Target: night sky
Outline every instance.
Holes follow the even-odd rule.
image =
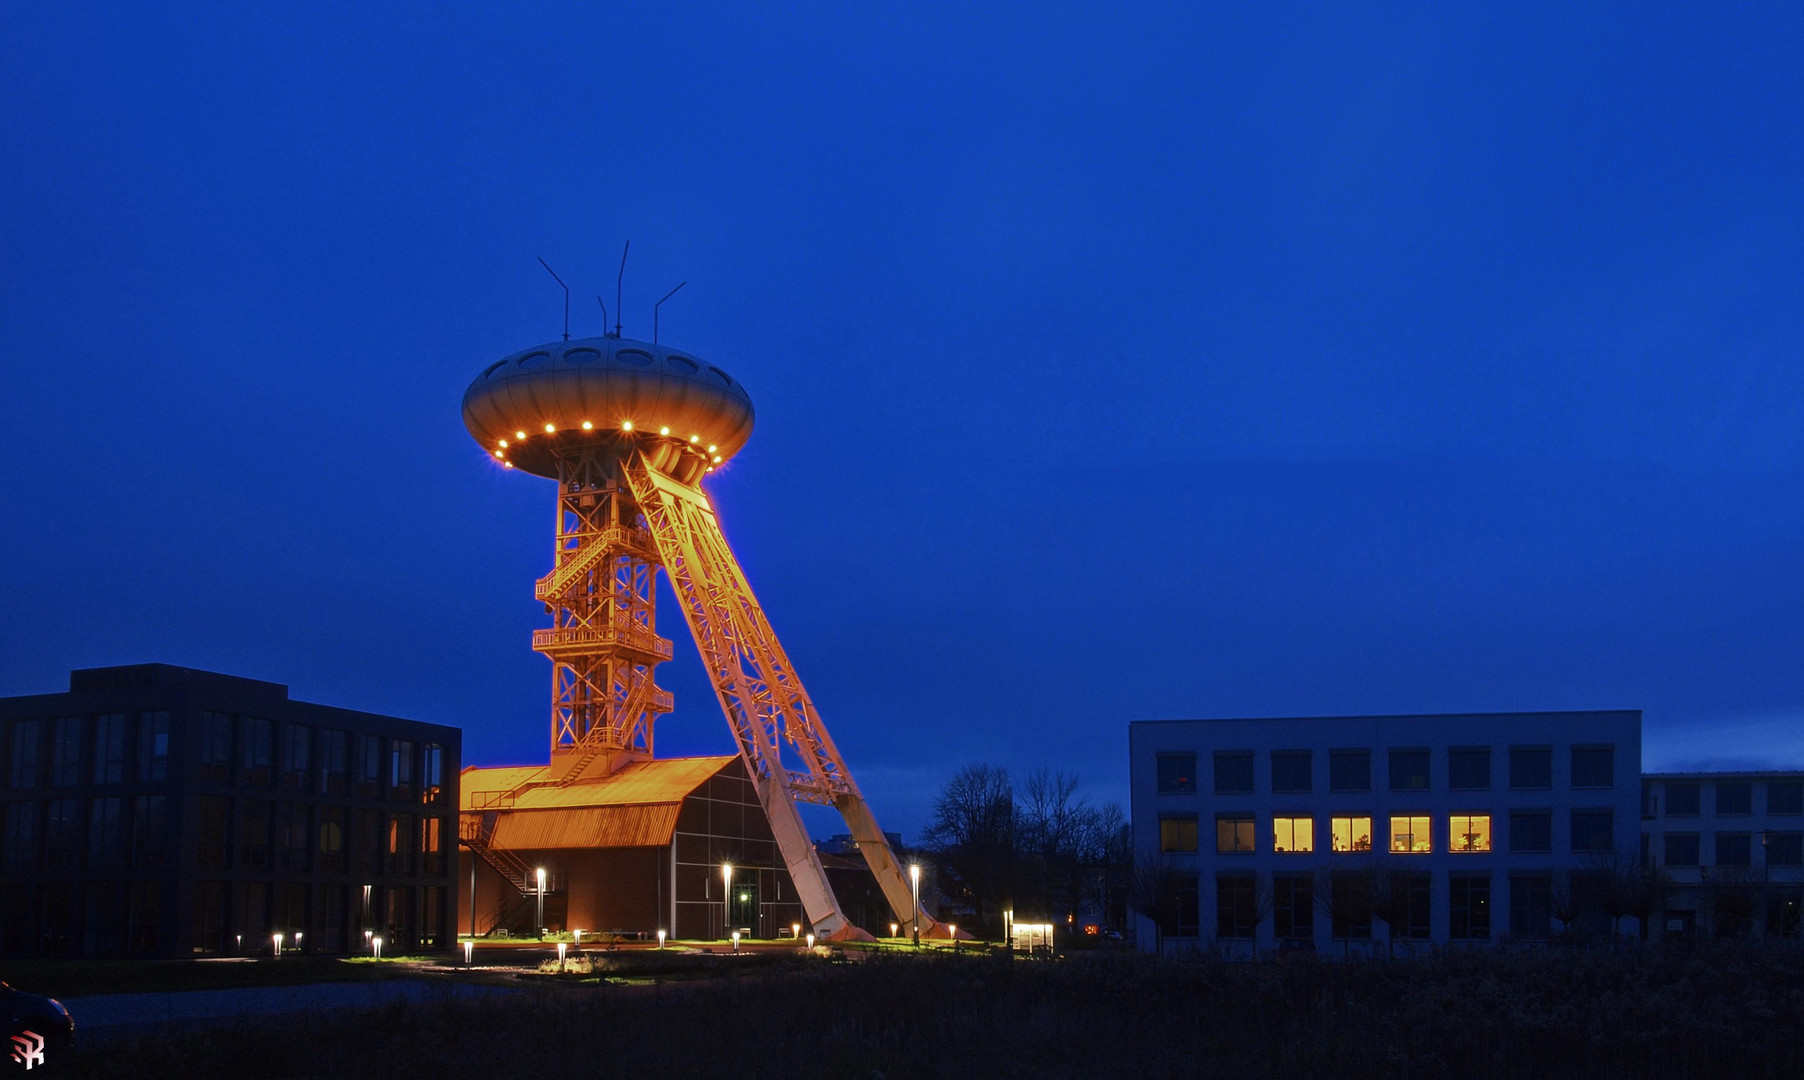
[[[296,697],[462,726],[470,762],[528,763],[545,757],[550,664],[528,647],[545,616],[530,590],[549,564],[552,484],[497,469],[461,426],[461,392],[492,359],[560,335],[563,296],[534,259],[541,255],[574,286],[573,334],[595,335],[628,237],[625,335],[649,337],[652,302],[681,280],[661,333],[742,379],[759,413],[749,448],[711,482],[727,529],[784,642],[886,828],[917,832],[942,781],[967,761],[1075,770],[1095,798],[1125,798],[1127,722],[1132,718],[1639,707],[1649,768],[1804,761],[1804,5],[1093,5],[482,6],[89,5],[0,6],[0,388],[11,460],[0,489],[0,695],[60,690],[71,668],[157,660],[289,683]],[[731,752],[732,742],[674,607],[664,606],[678,711],[658,726],[662,753]]]

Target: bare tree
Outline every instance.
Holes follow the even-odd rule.
[[[1143,916],[1153,924],[1155,932],[1155,951],[1163,956],[1163,937],[1179,926],[1177,869],[1169,857],[1160,854],[1134,861],[1129,878],[1126,901],[1127,907]]]
[[[1009,891],[1015,854],[1014,792],[1005,768],[986,764],[971,764],[955,774],[936,798],[932,817],[924,836],[926,846],[960,879],[971,894],[979,923],[988,923],[985,906]]]
[[[1568,935],[1576,916],[1576,909],[1568,875],[1564,873],[1557,873],[1552,876],[1549,889],[1550,913],[1555,920],[1559,922],[1562,936]]]
[[[1373,911],[1373,892],[1370,869],[1350,871],[1335,871],[1319,870],[1313,876],[1314,897],[1318,908],[1330,921],[1331,935],[1343,942],[1343,954],[1349,954],[1353,926],[1366,925],[1368,934]]]

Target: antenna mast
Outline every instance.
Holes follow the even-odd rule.
[[[654,305],[654,345],[658,342],[659,309],[663,303],[669,299],[687,283],[683,281],[668,293]]]
[[[541,256],[538,260],[564,290],[565,297],[564,306],[564,319],[563,340],[569,341],[569,288]]]
[[[615,311],[616,322],[613,336],[618,339],[621,335],[621,324],[619,320],[622,313],[621,298],[621,291],[627,255],[630,248],[630,238],[625,244],[617,278],[617,299]]]

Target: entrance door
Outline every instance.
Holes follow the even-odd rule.
[[[758,883],[756,875],[748,873],[745,880],[734,879],[732,886],[732,893],[729,899],[729,917],[728,934],[737,929],[745,937],[765,937],[764,928],[759,925]]]

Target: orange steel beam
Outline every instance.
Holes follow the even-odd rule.
[[[834,806],[840,812],[893,910],[900,916],[914,910],[910,883],[776,636],[719,525],[708,498],[697,483],[674,479],[637,453],[623,462],[622,475],[645,520],[755,785],[794,884],[817,933],[827,938],[868,937],[842,913],[800,816],[798,800]],[[922,933],[945,934],[943,926],[922,912]],[[785,758],[786,747],[797,763],[792,769]]]

